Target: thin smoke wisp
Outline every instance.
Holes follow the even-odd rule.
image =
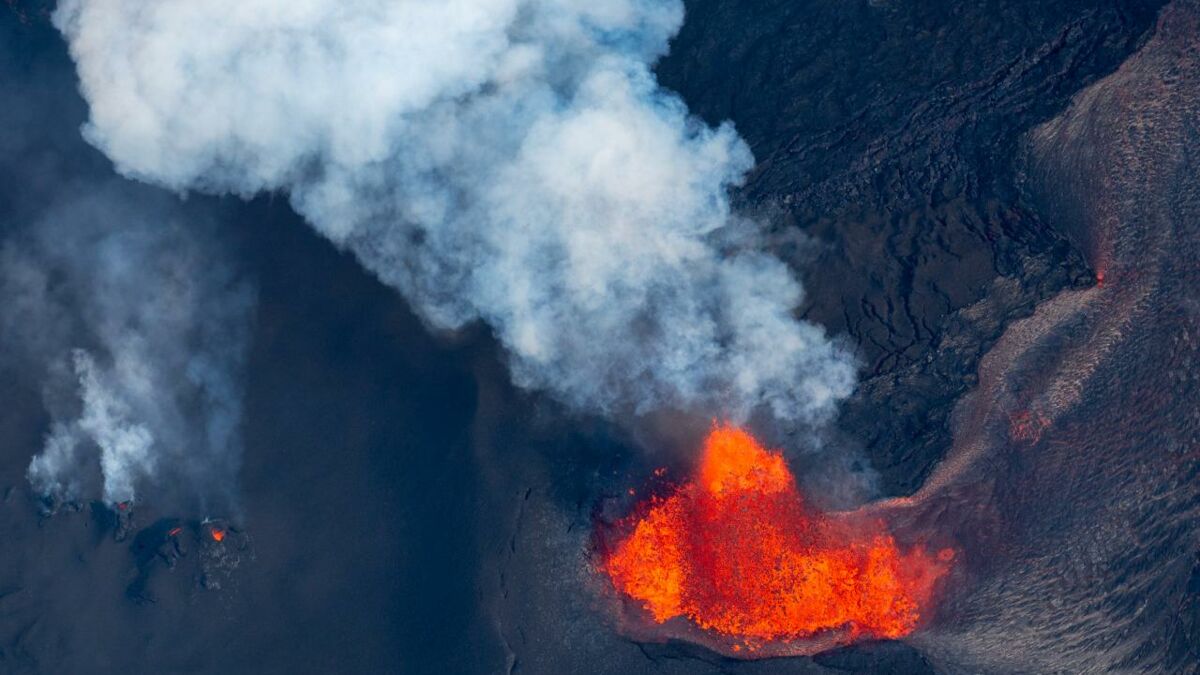
[[[51,424],[42,452],[34,458],[27,473],[34,488],[58,501],[101,500],[111,505],[133,502],[150,493],[162,505],[200,514],[234,512],[240,456],[241,382],[255,293],[236,273],[206,225],[183,213],[175,199],[112,183],[73,185],[59,204],[30,226],[16,231],[0,246],[0,332],[12,360],[43,383],[43,396]]]

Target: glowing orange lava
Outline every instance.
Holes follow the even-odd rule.
[[[683,616],[697,627],[738,640],[732,651],[754,650],[765,642],[788,641],[837,631],[839,643],[867,636],[894,638],[913,632],[930,600],[934,583],[947,572],[955,552],[949,548],[933,555],[920,546],[902,552],[882,523],[822,514],[805,505],[782,454],[765,450],[747,432],[731,426],[715,427],[706,440],[702,460],[691,479],[666,497],[651,497],[637,516],[623,523],[627,529],[604,558],[602,566],[618,590],[641,604],[658,624]]]
[[[214,527],[211,531],[211,536],[214,541],[219,542],[223,541],[225,537],[226,533],[223,529]]]

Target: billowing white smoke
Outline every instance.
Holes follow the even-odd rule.
[[[731,215],[727,192],[752,164],[751,154],[730,125],[712,129],[690,116],[679,99],[659,88],[650,69],[683,19],[677,0],[64,0],[55,15],[76,61],[92,118],[84,133],[128,175],[175,189],[238,193],[286,191],[296,209],[331,240],[349,249],[383,281],[401,290],[433,328],[453,330],[482,318],[506,345],[518,384],[548,391],[574,408],[611,414],[641,413],[662,408],[741,420],[760,409],[783,421],[818,422],[854,386],[853,362],[814,326],[793,319],[802,289],[781,260],[758,250],[755,226]]]
[[[63,501],[101,499],[110,504],[134,501],[150,491],[161,506],[228,514],[233,507],[240,456],[241,371],[247,346],[254,293],[235,274],[202,222],[188,222],[173,199],[124,186],[72,185],[67,195],[86,191],[87,197],[69,197],[26,230],[10,237],[0,249],[0,328],[7,354],[19,367],[39,371],[52,424],[42,452],[31,463],[28,475],[35,489]]]

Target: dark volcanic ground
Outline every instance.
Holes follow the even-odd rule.
[[[247,383],[239,531],[218,545],[192,520],[172,544],[173,513],[138,510],[130,536],[118,542],[114,514],[92,506],[43,518],[23,474],[46,429],[37,380],[6,359],[0,383],[0,673],[280,672],[527,673],[900,673],[1050,670],[1089,661],[992,662],[987,648],[1010,634],[1052,651],[1051,635],[1080,650],[1066,621],[1023,634],[1020,612],[997,613],[1004,623],[989,624],[988,602],[1038,603],[1011,589],[1022,578],[1009,567],[947,605],[962,631],[940,625],[912,643],[866,644],[817,657],[744,663],[682,645],[637,645],[613,631],[583,556],[594,517],[656,465],[628,434],[594,421],[568,419],[551,404],[513,390],[493,342],[483,333],[431,338],[401,301],[305,227],[282,200],[224,201],[194,198],[183,208],[216,215],[243,272],[260,290]],[[740,203],[784,232],[804,231],[810,243],[787,248],[810,292],[803,313],[854,344],[861,355],[863,384],[840,418],[834,447],[867,457],[885,496],[915,493],[952,446],[951,411],[979,382],[980,361],[1016,321],[1092,287],[1100,255],[1089,233],[1145,214],[1120,195],[1150,195],[1159,212],[1177,213],[1171,234],[1190,239],[1193,111],[1179,102],[1200,100],[1200,88],[1178,52],[1200,41],[1193,2],[1173,7],[1174,50],[1160,46],[1097,89],[1153,37],[1161,2],[1054,2],[904,3],[890,0],[760,1],[689,1],[689,19],[658,74],[704,118],[734,120],[760,160]],[[34,2],[0,15],[0,230],[11,237],[69,191],[112,181],[107,163],[76,132],[86,113],[63,45]],[[1165,646],[1145,647],[1108,666],[1146,672],[1184,672],[1197,635],[1200,586],[1185,545],[1152,548],[1171,555],[1149,611],[1116,606],[1149,618],[1126,633],[1176,626]],[[1130,145],[1100,142],[1134,122],[1163,154],[1172,170],[1109,175],[1086,167],[1130,163]],[[1182,114],[1164,121],[1161,111],[1067,112],[1070,100],[1084,90],[1162,98]],[[1063,142],[1045,141],[1044,125],[1095,118]],[[1082,602],[1075,588],[1035,585],[1045,602]],[[1154,491],[1132,479],[1111,487],[1119,503]],[[1088,212],[1092,185],[1104,185],[1112,200]],[[1153,536],[1191,541],[1192,531],[1176,523]],[[1107,531],[1075,513],[1071,531]],[[1019,329],[996,347],[1001,363]],[[1007,461],[1021,477],[1028,453]],[[1104,417],[1104,406],[1091,400],[1081,410]],[[1138,559],[1136,568],[1155,570],[1156,560]],[[1054,491],[1051,475],[1034,494]],[[1180,254],[1162,264],[1187,267]],[[1070,454],[1049,466],[1071,467]]]
[[[810,289],[805,316],[851,338],[862,355],[865,383],[841,426],[858,431],[890,494],[915,491],[949,443],[946,418],[954,401],[974,384],[975,365],[1010,320],[1061,289],[1091,282],[1085,261],[1052,226],[1053,214],[1040,213],[1019,198],[1014,186],[1014,149],[1023,132],[1061,111],[1075,91],[1116,68],[1146,36],[1161,2],[793,2],[689,3],[690,14],[670,56],[659,70],[663,83],[682,92],[694,111],[710,120],[734,119],[759,161],[743,199],[775,216],[780,227],[800,227],[820,244],[798,266]]]

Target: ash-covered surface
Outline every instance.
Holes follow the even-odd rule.
[[[648,457],[634,439],[604,424],[568,418],[552,404],[514,390],[494,343],[481,331],[447,339],[430,337],[399,299],[305,227],[281,199],[246,203],[191,197],[180,212],[216,221],[239,269],[258,288],[252,340],[244,375],[244,463],[239,474],[240,512],[213,524],[147,503],[123,514],[90,504],[46,516],[24,474],[48,427],[38,380],[6,359],[0,381],[0,672],[889,673],[1123,670],[1178,673],[1194,666],[1200,622],[1193,494],[1195,446],[1191,380],[1195,307],[1168,302],[1190,290],[1197,85],[1195,3],[1177,2],[1166,15],[1171,35],[1153,42],[1160,2],[718,2],[688,2],[689,17],[658,75],[707,120],[733,119],[760,161],[739,200],[783,232],[804,231],[813,241],[787,250],[809,289],[804,315],[848,339],[862,356],[864,382],[839,419],[837,445],[865,449],[884,495],[913,494],[953,446],[950,416],[994,344],[993,367],[1040,373],[1013,401],[1047,399],[1058,405],[1043,434],[1017,433],[1017,451],[994,443],[995,474],[1011,479],[973,496],[1003,515],[1004,534],[1057,551],[1081,551],[1082,573],[1027,543],[1006,548],[996,565],[973,568],[969,589],[947,605],[949,622],[912,641],[857,645],[809,658],[739,662],[682,644],[640,644],[621,636],[605,603],[613,601],[587,564],[594,519],[617,515],[669,454]],[[6,240],[63,200],[119,179],[76,131],[86,115],[63,44],[37,3],[10,1],[0,13],[0,226]],[[1006,327],[1093,285],[1097,265],[1117,259],[1155,288],[1122,305],[1143,327],[1108,340],[1100,309],[1072,321],[1080,346],[1063,364],[1044,361],[1063,335],[1050,329],[1031,352]],[[1039,443],[1082,444],[1080,426],[1103,418],[1102,433],[1116,439],[1146,431],[1142,462],[1081,465],[1070,451],[1029,452]],[[1067,409],[1056,396],[1082,364],[1104,359],[1098,395]],[[1146,223],[1121,245],[1135,252],[1104,258],[1090,234],[1137,220]],[[934,517],[963,528],[977,522],[948,507]],[[1080,638],[1098,619],[1119,637]],[[1101,457],[1119,457],[1130,448],[1105,442]],[[1046,523],[1046,509],[1078,502]],[[119,187],[153,200],[151,187]],[[1085,490],[1103,484],[1108,500]]]

